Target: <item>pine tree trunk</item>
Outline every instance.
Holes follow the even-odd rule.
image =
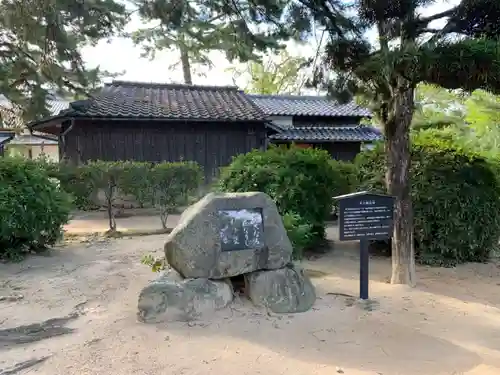
[[[385,145],[388,165],[387,167],[386,182],[389,194],[395,197],[394,230],[392,241],[392,269],[391,284],[406,284],[414,286],[416,282],[413,236],[413,213],[411,197],[410,173],[411,153],[409,132],[413,115],[414,97],[414,88],[403,90],[396,90],[388,121],[385,125],[386,141]]]
[[[186,48],[182,46],[181,48],[180,46],[181,63],[183,72],[184,82],[186,84],[193,85],[192,81],[191,68],[189,56],[188,52]]]

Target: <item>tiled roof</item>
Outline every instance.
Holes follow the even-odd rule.
[[[13,138],[15,134],[14,132],[6,131],[0,131],[0,146],[8,142]]]
[[[64,100],[60,99],[62,100],[48,100],[47,103],[50,115],[53,116],[57,115],[62,111],[67,110],[70,106],[71,101]]]
[[[285,129],[276,134],[270,135],[270,138],[274,140],[299,141],[333,141],[356,142],[370,142],[383,139],[382,134],[375,128],[367,126],[347,126],[325,127],[296,127]]]
[[[337,117],[342,116],[351,117],[371,117],[371,112],[367,109],[359,106],[353,102],[346,104],[340,104],[328,98],[319,96],[304,96],[282,95],[249,95],[252,99],[267,116],[314,116]]]
[[[2,115],[3,125],[12,128],[20,128],[24,127],[24,122],[22,118],[20,113],[12,110],[12,105],[8,99],[4,96],[0,94],[0,114]],[[54,116],[58,115],[61,111],[69,109],[70,101],[58,98],[47,100],[47,108],[50,116]]]
[[[154,118],[188,120],[208,120],[241,121],[264,120],[266,116],[246,95],[235,87],[222,87],[173,84],[161,84],[118,81],[105,85],[101,92],[93,98],[85,101],[71,103],[71,109],[66,115],[71,116],[117,118]]]

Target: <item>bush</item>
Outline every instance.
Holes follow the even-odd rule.
[[[120,183],[124,180],[126,175],[125,170],[129,166],[128,162],[124,162],[118,161],[114,162],[98,161],[91,161],[84,165],[79,167],[80,174],[89,184],[92,191],[97,192],[101,189],[104,193],[106,202],[105,203],[108,215],[109,225],[110,231],[116,231],[116,222],[115,218],[114,205]]]
[[[71,204],[69,195],[57,187],[56,183],[50,179],[46,171],[35,162],[20,158],[0,157],[0,258],[18,259],[30,252],[39,251],[55,243],[62,233],[61,226],[68,222]]]
[[[313,236],[312,225],[305,221],[300,215],[293,213],[285,213],[283,216],[283,223],[293,247],[293,259],[298,260],[302,259],[303,255],[303,252],[307,247],[311,241]]]
[[[217,188],[221,191],[236,192],[261,191],[267,193],[276,203],[281,215],[290,212],[295,213],[312,226],[312,234],[309,246],[313,245],[320,239],[324,238],[325,230],[325,221],[331,212],[332,198],[340,191],[339,184],[340,179],[336,171],[332,167],[330,155],[326,151],[314,149],[305,149],[294,147],[287,149],[276,147],[272,147],[265,151],[255,150],[249,153],[236,156],[228,167],[223,168]]]
[[[499,186],[496,174],[496,166],[473,152],[455,145],[449,140],[416,135],[413,140],[411,178],[412,182],[412,195],[414,211],[414,232],[416,259],[423,264],[448,266],[470,261],[486,262],[490,253],[498,244],[500,233],[500,213]],[[371,189],[384,192],[384,149],[380,146],[371,151],[363,152],[355,159],[361,183],[359,190]]]
[[[122,174],[120,178],[119,185],[120,192],[124,194],[133,196],[141,208],[146,204],[146,202],[150,203],[152,199],[151,184],[151,172],[152,164],[145,162],[136,162],[128,161],[123,163],[122,167],[123,169]]]
[[[357,169],[354,163],[335,160],[333,158],[330,162],[331,166],[335,172],[336,178],[336,186],[334,187],[335,195],[341,195],[350,193],[354,191],[359,184],[358,181]],[[338,202],[334,199],[333,204],[332,211],[335,215],[337,214]]]
[[[203,177],[202,169],[196,162],[165,162],[156,165],[150,170],[151,178],[148,179],[151,183],[152,198],[155,206],[160,209],[160,217],[163,228],[167,228],[167,221],[168,215],[172,213],[175,208],[188,203],[190,195],[200,187]]]
[[[33,161],[52,178],[56,179],[59,183],[60,188],[70,194],[72,198],[73,206],[78,209],[83,210],[88,210],[97,208],[91,199],[92,187],[88,179],[83,174],[83,168],[65,162],[55,163],[43,157],[40,157]]]

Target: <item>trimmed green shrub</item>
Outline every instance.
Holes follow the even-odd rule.
[[[261,191],[267,193],[276,203],[281,215],[290,212],[295,213],[312,226],[311,246],[324,237],[325,231],[325,221],[331,212],[332,204],[332,197],[336,195],[341,191],[338,173],[332,167],[330,155],[326,151],[314,149],[306,149],[295,147],[288,149],[277,147],[272,147],[264,151],[256,150],[234,157],[232,162],[229,166],[222,169],[221,174],[217,187],[219,191],[236,192]]]
[[[286,230],[289,238],[293,246],[293,259],[298,260],[302,259],[303,255],[303,251],[305,250],[312,240],[313,234],[312,229],[312,225],[303,219],[300,215],[293,213],[285,213],[283,216],[283,223]]]
[[[127,162],[118,161],[114,162],[102,161],[91,161],[77,169],[79,169],[80,176],[88,182],[93,192],[103,191],[105,196],[105,205],[107,210],[109,223],[109,231],[116,231],[116,224],[114,206],[117,195],[120,182],[124,179],[126,166],[128,166]]]
[[[347,194],[352,192],[356,189],[359,184],[357,178],[358,180],[357,169],[353,162],[348,162],[340,161],[332,159],[330,162],[331,167],[334,169],[336,177],[336,186],[334,191],[336,195],[340,195]],[[339,213],[337,212],[338,206],[338,201],[334,199],[332,207],[332,212],[335,216]]]
[[[28,253],[42,250],[56,242],[62,233],[62,227],[69,219],[71,204],[70,196],[58,187],[56,182],[51,180],[46,171],[35,162],[21,158],[2,157],[0,161],[0,257],[17,260],[21,258]]]
[[[414,213],[414,233],[416,260],[424,264],[442,266],[450,266],[460,263],[472,261],[482,262],[487,260],[491,250],[498,246],[500,234],[500,213],[499,184],[497,178],[495,165],[474,152],[453,144],[452,140],[417,136],[413,138],[411,175],[412,183],[412,194]],[[382,145],[373,150],[361,153],[357,158],[358,176],[362,182],[358,189],[363,190],[372,189],[378,191],[384,191],[385,158]]]
[[[188,203],[190,195],[200,187],[203,179],[203,172],[201,167],[195,162],[165,162],[156,165],[150,170],[151,176],[151,190],[153,193],[153,201],[156,207],[160,208],[160,217],[163,228],[167,228],[167,219],[169,214],[173,213],[174,210],[180,206]]]
[[[358,185],[358,178],[357,169],[355,164],[351,162],[340,161],[332,159],[330,162],[332,168],[335,170],[337,179],[336,184],[336,191],[339,195],[346,194],[350,193],[354,191]]]
[[[146,203],[150,203],[152,199],[151,184],[152,184],[151,177],[151,172],[152,164],[145,162],[138,162],[128,161],[123,163],[123,170],[120,178],[119,185],[120,192],[124,194],[133,196],[141,208],[145,206]]]
[[[71,195],[74,208],[81,210],[89,210],[97,208],[96,204],[91,200],[92,187],[88,179],[83,174],[84,170],[80,167],[65,162],[55,163],[43,157],[40,157],[33,161],[48,174],[52,178],[56,179],[59,183],[59,187]]]
[[[60,187],[72,196],[73,200],[73,204],[75,208],[86,211],[89,210],[96,209],[97,205],[92,200],[92,186],[85,174],[85,170],[79,167],[63,162],[57,165],[57,169],[53,177],[58,179],[60,182]]]

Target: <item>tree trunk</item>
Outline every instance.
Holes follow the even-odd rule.
[[[184,82],[186,84],[193,85],[192,81],[191,68],[189,56],[187,49],[183,46],[180,47],[181,63],[183,72]]]
[[[389,117],[385,125],[387,165],[386,181],[388,193],[395,197],[394,230],[392,241],[392,269],[391,284],[407,284],[414,287],[416,280],[413,235],[413,214],[411,196],[410,165],[411,165],[410,126],[413,117],[414,97],[414,88],[395,90],[394,101],[389,109]]]
[[[162,208],[161,207],[160,217],[163,229],[167,229],[167,222],[168,216],[169,214],[168,209]]]
[[[115,214],[113,209],[114,193],[114,187],[108,185],[108,189],[105,194],[106,198],[107,210],[109,223],[109,227],[111,232],[116,231],[116,225]]]

